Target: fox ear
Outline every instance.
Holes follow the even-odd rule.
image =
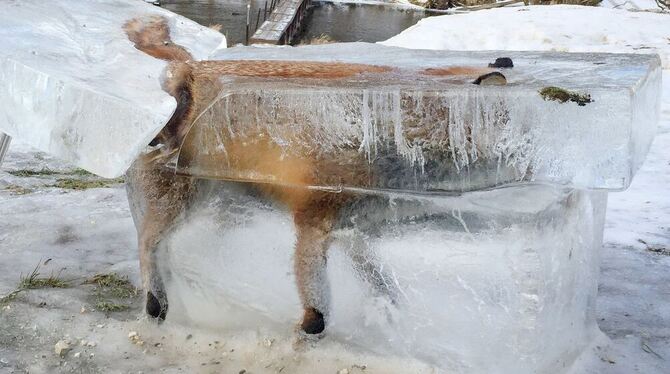
[[[169,148],[178,147],[186,134],[189,124],[187,123],[192,103],[191,86],[192,82],[191,67],[185,62],[192,60],[192,56],[183,47],[173,43],[169,35],[169,26],[165,17],[155,16],[133,18],[126,22],[123,27],[130,41],[134,43],[135,48],[153,57],[171,62],[162,77],[162,85],[164,90],[176,99],[177,107],[173,115],[165,126],[160,132],[148,145],[152,146],[162,144]]]
[[[188,61],[193,59],[189,52],[183,47],[172,42],[169,33],[169,26],[165,17],[157,16],[148,16],[131,19],[124,24],[123,28],[130,41],[134,43],[135,48],[153,57],[164,60],[171,61]]]

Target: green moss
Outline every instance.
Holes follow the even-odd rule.
[[[44,177],[63,176],[63,178],[58,178],[55,184],[45,186],[52,187],[75,190],[83,190],[93,188],[102,188],[117,184],[124,182],[123,178],[107,179],[97,177],[93,174],[83,169],[79,168],[71,170],[54,170],[47,168],[43,168],[40,170],[20,169],[22,170],[9,171],[9,174],[19,177]],[[15,194],[25,194],[33,191],[13,187],[12,189]],[[6,189],[10,189],[8,186]]]
[[[127,277],[122,277],[114,273],[110,273],[106,274],[100,274],[96,275],[87,281],[87,283],[96,285],[98,294],[106,294],[113,297],[120,298],[130,298],[137,295],[137,290],[129,280]]]
[[[3,189],[15,195],[25,195],[33,192],[33,190],[28,188],[26,188],[16,185],[11,184],[7,186]]]
[[[107,187],[111,185],[122,183],[124,182],[123,178],[109,179],[96,179],[92,180],[69,178],[59,178],[55,184],[48,186],[53,187],[65,189],[80,190],[95,188],[102,188]]]
[[[66,174],[68,174],[82,176],[92,176],[95,175],[85,170],[80,168],[77,168],[72,171]]]
[[[95,289],[93,290],[94,306],[96,310],[107,313],[114,312],[122,312],[130,309],[132,304],[137,301],[138,291],[128,279],[127,277],[119,275],[115,273],[109,273],[105,274],[98,274],[87,280],[85,283],[95,285]]]
[[[21,177],[47,176],[52,175],[58,174],[58,172],[50,169],[48,168],[42,168],[41,170],[37,170],[23,169],[12,171],[8,171],[8,173],[14,176]]]
[[[107,301],[100,301],[95,304],[95,308],[99,311],[106,312],[104,313],[115,312],[119,312],[128,310],[130,308],[128,305],[120,304],[115,303]]]
[[[592,102],[591,96],[588,94],[582,94],[571,91],[566,90],[561,88],[552,86],[543,88],[539,92],[540,96],[546,101],[557,101],[561,103],[564,103],[569,101],[577,103],[580,106],[584,106],[588,103]]]
[[[69,284],[67,281],[51,276],[46,278],[40,278],[34,279],[28,282],[23,285],[24,289],[31,289],[52,288],[68,288]]]

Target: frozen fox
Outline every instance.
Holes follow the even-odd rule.
[[[199,152],[188,143],[179,149],[190,126],[196,118],[216,97],[222,87],[219,78],[224,75],[267,77],[340,79],[361,74],[380,74],[390,71],[389,67],[357,64],[277,61],[195,61],[185,49],[171,41],[167,24],[161,17],[132,19],[123,27],[136,48],[152,56],[169,62],[164,89],[178,101],[175,113],[151,144],[163,146],[140,157],[128,171],[127,179],[130,192],[142,196],[141,216],[136,216],[138,231],[141,273],[146,294],[146,312],[154,318],[165,319],[168,309],[168,300],[156,265],[156,252],[162,239],[173,227],[192,199],[199,185],[193,178],[175,175],[174,171],[163,169],[165,162],[179,150],[181,156]],[[252,145],[231,143],[224,145],[229,158],[227,164],[221,160],[221,168],[233,161],[240,167],[271,173],[281,183],[254,185],[266,198],[275,200],[287,207],[293,217],[297,235],[294,258],[294,269],[299,296],[304,310],[301,325],[301,330],[308,334],[318,334],[323,332],[328,314],[328,283],[326,273],[327,252],[331,233],[338,219],[357,198],[348,193],[332,193],[299,187],[313,185],[317,172],[344,176],[348,185],[358,185],[357,179],[368,178],[360,173],[351,173],[338,163],[315,159],[308,154],[298,153],[288,157],[276,157],[282,150],[261,133]],[[480,74],[490,72],[467,68],[427,69],[425,75]],[[365,278],[372,283],[380,283],[383,276],[376,268],[367,267]],[[365,163],[363,156],[350,155],[356,162]],[[494,81],[501,78],[493,75]]]

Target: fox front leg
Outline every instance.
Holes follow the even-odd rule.
[[[136,224],[138,231],[138,241],[140,265],[143,287],[146,293],[146,311],[149,316],[162,320],[166,319],[168,308],[168,302],[163,281],[158,267],[157,256],[163,240],[175,226],[179,218],[183,214],[195,190],[193,179],[175,176],[173,172],[152,167],[132,167],[127,175],[127,180],[129,199],[136,210],[133,215],[136,220]],[[132,201],[138,201],[135,205]]]

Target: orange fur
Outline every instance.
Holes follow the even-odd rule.
[[[383,73],[391,71],[390,67],[381,66],[332,62],[279,61],[275,60],[224,60],[220,61],[202,61],[191,64],[203,73],[210,73],[219,76],[229,75],[236,76],[259,77],[304,78],[335,79],[345,78],[364,73]]]
[[[143,18],[135,18],[125,23],[123,27],[130,41],[134,43],[136,48],[156,58],[171,61],[183,61],[192,60],[192,56],[184,48],[173,43],[169,34],[169,28],[166,21],[163,17],[155,16],[148,16]]]
[[[395,72],[391,67],[335,62],[307,62],[262,60],[192,61],[191,55],[182,47],[171,42],[166,21],[158,16],[128,21],[123,27],[136,48],[156,58],[170,61],[164,89],[177,100],[177,108],[174,115],[154,141],[164,144],[163,148],[139,159],[129,173],[129,185],[142,191],[146,200],[147,213],[139,226],[140,245],[144,283],[148,293],[147,311],[157,310],[156,303],[160,303],[160,311],[167,304],[160,280],[154,280],[157,275],[153,255],[163,234],[168,231],[193,194],[194,181],[190,178],[178,177],[161,170],[163,164],[181,144],[180,159],[193,158],[200,154],[202,143],[198,141],[182,142],[191,124],[212,102],[222,89],[221,76],[335,79],[343,79],[362,74],[389,74]],[[350,185],[362,185],[368,176],[363,171],[368,166],[358,150],[341,151],[338,160],[318,159],[307,149],[299,149],[289,155],[262,129],[253,135],[247,134],[243,141],[224,138],[225,160],[216,156],[198,157],[198,165],[203,168],[228,167],[234,170],[247,170],[271,177],[275,183],[257,186],[265,195],[286,205],[292,212],[297,233],[295,268],[298,290],[304,307],[303,330],[309,333],[319,333],[323,328],[327,308],[326,285],[314,285],[315,278],[323,280],[330,233],[340,209],[353,197],[345,193],[333,194],[306,188],[319,180],[316,175],[340,177]],[[419,74],[438,77],[460,75],[477,75],[491,70],[469,67],[448,67],[421,70]],[[420,136],[425,129],[408,128],[408,137]],[[216,134],[204,133],[199,140],[217,139]]]

